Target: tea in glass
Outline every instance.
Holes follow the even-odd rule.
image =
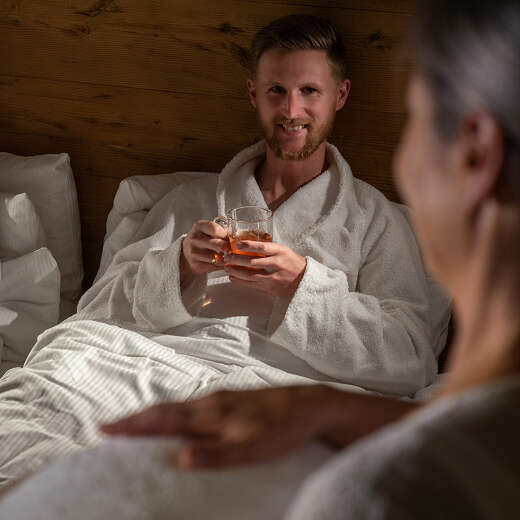
[[[255,206],[242,206],[228,211],[225,217],[217,217],[213,220],[228,229],[228,238],[232,252],[236,254],[253,257],[265,257],[262,253],[244,251],[237,248],[236,243],[245,240],[268,242],[272,242],[273,226],[272,217],[272,213],[269,209]],[[214,255],[219,261],[222,257],[218,253]]]

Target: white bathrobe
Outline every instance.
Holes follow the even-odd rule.
[[[411,394],[431,383],[436,374],[439,331],[434,319],[440,309],[434,309],[429,286],[415,239],[403,212],[372,187],[353,177],[349,166],[334,145],[327,145],[328,169],[296,192],[274,212],[274,241],[286,245],[307,259],[307,268],[296,292],[290,301],[231,284],[223,271],[209,276],[200,276],[182,293],[179,282],[179,260],[183,238],[195,221],[225,214],[231,208],[246,205],[267,207],[253,173],[265,154],[265,142],[260,142],[241,152],[230,161],[219,176],[210,175],[174,188],[150,213],[138,236],[141,240],[122,250],[104,275],[83,297],[79,305],[80,317],[107,320],[146,331],[175,335],[204,337],[217,343],[225,337],[237,341],[237,351],[288,371],[316,379],[337,381],[358,385],[367,389],[403,395]],[[220,356],[211,349],[209,357]],[[447,309],[446,299],[439,303]]]

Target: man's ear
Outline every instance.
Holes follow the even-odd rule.
[[[249,78],[248,80],[247,78],[246,85],[248,90],[249,96],[250,101],[254,109],[255,107],[255,110],[257,106],[256,93],[256,87],[255,83],[253,79]]]
[[[464,202],[468,209],[474,210],[485,200],[494,195],[504,164],[505,147],[503,131],[497,120],[487,111],[478,111],[470,114],[464,118],[461,129],[460,140],[460,162],[462,177]]]
[[[338,85],[338,94],[336,106],[336,111],[340,110],[345,104],[349,94],[351,86],[351,83],[349,79],[341,81]]]

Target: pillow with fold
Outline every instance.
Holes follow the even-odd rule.
[[[122,180],[115,195],[112,209],[107,219],[107,227],[106,225],[107,237],[115,229],[124,216],[137,212],[150,210],[157,202],[174,188],[179,185],[202,177],[209,174],[206,172],[175,172],[166,174],[132,176]]]
[[[132,238],[140,227],[150,209],[161,199],[175,187],[181,184],[195,180],[208,175],[208,172],[178,172],[165,174],[132,176],[122,180],[114,198],[113,206],[107,218],[106,231],[104,239],[102,254],[98,271],[94,281],[98,280],[105,272],[116,253],[131,242]]]
[[[58,264],[61,275],[61,295],[70,310],[64,314],[62,318],[74,311],[77,300],[80,296],[83,271],[81,248],[79,210],[75,182],[68,154],[46,154],[26,157],[0,152],[0,191],[17,194],[26,192],[35,208],[45,232],[46,244]]]
[[[14,194],[4,193],[0,192],[0,259],[14,258],[30,252],[44,246],[46,242],[44,231],[40,220],[31,201],[26,193]]]
[[[29,352],[36,341],[38,335],[58,322],[60,301],[60,273],[56,262],[48,248],[43,247],[17,258],[6,260],[0,260],[0,341],[3,345],[3,350],[0,354],[0,360],[23,363]]]

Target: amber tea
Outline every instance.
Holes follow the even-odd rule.
[[[247,256],[262,257],[266,256],[261,253],[244,251],[237,248],[235,243],[245,240],[267,242],[272,242],[272,237],[269,233],[259,230],[243,230],[235,233],[229,236],[229,240],[231,249],[234,254],[246,255]]]

